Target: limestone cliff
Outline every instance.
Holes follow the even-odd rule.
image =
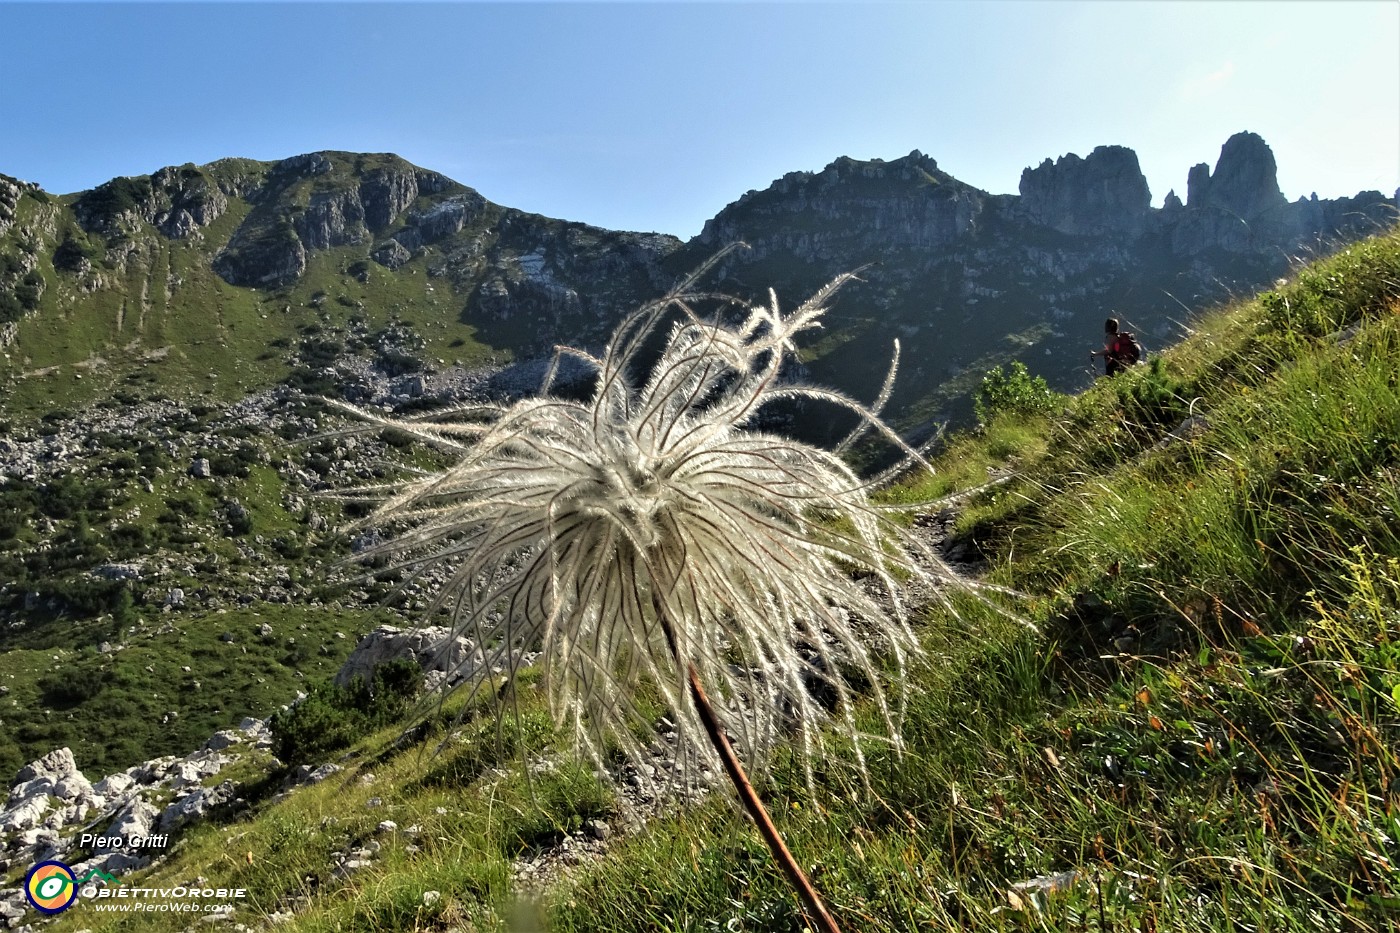
[[[1022,207],[1034,222],[1068,234],[1089,235],[1116,233],[1139,235],[1144,230],[1150,206],[1150,192],[1134,151],[1120,146],[1100,146],[1083,159],[1072,153],[1052,162],[1048,158],[1036,169],[1027,168],[1022,174],[1019,187]]]
[[[838,160],[819,173],[793,173],[728,205],[678,256],[677,266],[696,263],[723,243],[745,240],[753,249],[726,262],[721,271],[733,289],[776,287],[780,294],[798,295],[840,271],[874,263],[842,300],[811,362],[813,375],[853,391],[875,391],[878,361],[899,337],[905,348],[905,366],[894,401],[915,423],[959,410],[955,400],[972,386],[967,377],[1015,356],[1066,389],[1087,378],[1086,359],[1107,315],[1121,316],[1153,347],[1172,339],[1188,310],[1271,281],[1288,270],[1289,257],[1369,233],[1394,222],[1397,204],[1374,191],[1339,200],[1286,202],[1278,187],[1274,156],[1259,135],[1241,132],[1226,141],[1216,165],[1191,169],[1186,203],[1171,192],[1156,210],[1135,153],[1122,146],[1099,146],[1084,159],[1072,153],[1023,171],[1019,196],[993,196],[954,180],[919,152],[893,162]]]

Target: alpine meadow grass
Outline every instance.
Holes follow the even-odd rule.
[[[749,768],[761,771],[776,740],[790,736],[812,785],[812,762],[833,732],[851,741],[858,761],[865,736],[857,726],[854,682],[879,711],[887,741],[899,746],[899,708],[881,684],[902,688],[906,662],[919,648],[900,592],[909,579],[949,574],[933,553],[913,554],[920,545],[870,498],[877,484],[857,476],[838,454],[871,429],[902,450],[905,466],[927,465],[878,418],[895,373],[898,349],[879,400],[868,408],[838,393],[782,379],[797,334],[818,326],[828,301],[853,275],[840,275],[793,311],[697,292],[694,285],[709,263],[670,293],[626,318],[600,356],[562,347],[539,395],[506,407],[465,409],[402,421],[352,410],[375,427],[391,426],[458,456],[454,466],[395,485],[355,491],[382,500],[362,524],[385,530],[385,540],[358,555],[415,578],[436,569],[447,575],[430,607],[486,653],[476,690],[498,669],[509,679],[537,664],[555,720],[572,728],[579,750],[607,772],[628,761],[643,778],[653,771],[645,746],[656,722],[635,701],[644,684],[658,691],[674,722],[681,770],[724,767],[741,794],[753,794],[727,746],[732,737]],[[832,451],[759,429],[755,423],[767,405],[793,400],[834,405],[860,417],[857,432]],[[564,355],[582,361],[596,380],[586,401],[553,390],[558,362]],[[809,913],[825,911],[804,896]]]

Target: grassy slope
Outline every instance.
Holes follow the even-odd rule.
[[[1400,237],[1389,235],[1312,266],[1279,292],[1212,313],[1158,363],[1094,387],[1054,420],[993,424],[984,438],[961,438],[944,459],[944,477],[900,493],[911,500],[980,481],[987,465],[1013,460],[1019,477],[972,502],[961,524],[993,560],[992,579],[1018,588],[1036,632],[969,604],[957,620],[933,615],[924,629],[929,663],[914,676],[905,728],[908,753],[870,759],[871,796],[849,760],[828,760],[813,800],[796,770],[780,764],[764,791],[796,851],[848,930],[976,928],[1077,930],[1390,929],[1400,905],[1396,743],[1400,736],[1400,483]],[[352,763],[379,776],[372,786],[331,781],[226,824],[198,827],[147,881],[244,884],[255,895],[242,920],[304,898],[289,929],[503,929],[512,910],[505,860],[608,807],[589,780],[568,769],[535,778],[535,800],[473,718],[437,760],[389,750],[387,733],[362,743]],[[551,894],[541,909],[555,930],[801,930],[791,898],[744,818],[720,798],[660,821]],[[363,842],[383,817],[423,828],[415,839],[387,838],[377,863],[344,881],[329,876],[327,853]],[[558,744],[527,694],[528,749]],[[1152,451],[1153,444],[1190,413],[1206,418],[1198,434]],[[61,918],[60,928],[112,929],[102,916],[80,907]],[[181,929],[177,917],[143,915],[130,929]],[[1356,323],[1362,328],[1345,344],[1329,335]]]
[[[0,713],[9,741],[0,746],[0,773],[9,773],[56,746],[71,745],[81,767],[95,778],[157,755],[187,753],[215,731],[237,723],[244,716],[265,716],[290,699],[307,682],[333,675],[363,632],[395,617],[387,611],[339,608],[333,585],[321,585],[326,601],[303,605],[260,602],[210,610],[199,593],[223,576],[250,570],[251,559],[239,550],[246,540],[225,535],[216,514],[224,500],[239,499],[249,513],[250,535],[301,543],[306,564],[333,559],[339,553],[328,539],[308,543],[308,533],[282,505],[283,480],[272,467],[256,463],[243,478],[232,476],[202,483],[190,479],[182,469],[156,469],[120,452],[93,459],[81,480],[70,476],[63,487],[80,491],[67,498],[91,504],[81,514],[86,531],[78,540],[73,513],[28,507],[15,484],[0,484],[0,508],[14,508],[22,524],[13,540],[0,535],[0,572],[18,589],[76,598],[78,586],[93,584],[86,570],[112,559],[186,555],[186,571],[142,583],[146,601],[117,614],[101,610],[33,614],[0,635],[0,682],[10,689],[0,699]],[[61,542],[36,556],[32,550],[41,537],[34,527],[51,514],[63,516],[50,539]],[[190,595],[185,610],[161,610],[166,592],[176,586]],[[321,584],[320,570],[306,570],[299,559],[285,561],[293,578]],[[103,642],[125,646],[107,655],[98,650]],[[264,623],[273,626],[272,638],[256,634]],[[149,493],[139,483],[143,477],[152,483]],[[270,547],[262,559],[277,560]]]

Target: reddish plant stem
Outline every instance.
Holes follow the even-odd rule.
[[[827,909],[823,900],[784,842],[744,769],[706,694],[695,666],[682,658],[673,630],[659,593],[653,590],[652,595],[653,606],[669,647],[678,665],[685,665],[692,699],[708,736],[717,753],[744,807],[757,826],[774,859],[783,871],[802,904],[808,919],[814,923],[818,933],[841,933],[840,928]]]
[[[710,740],[719,754],[725,769],[742,803],[757,826],[768,847],[800,899],[809,918],[821,933],[840,933],[840,928],[828,911],[823,900],[789,850],[748,778],[706,695],[695,667],[688,664],[689,684],[693,700]]]

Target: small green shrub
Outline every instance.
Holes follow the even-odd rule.
[[[333,339],[317,338],[311,338],[302,341],[299,352],[301,359],[306,366],[313,368],[323,368],[333,365],[338,357],[344,351],[344,345],[339,341]]]
[[[984,427],[1001,414],[1031,415],[1048,413],[1062,403],[1062,396],[1050,389],[1045,379],[1040,376],[1031,376],[1025,364],[1019,361],[1014,361],[1005,368],[999,366],[987,372],[974,395],[974,411],[979,421]]]
[[[1342,322],[1341,314],[1327,303],[1320,294],[1314,291],[1294,288],[1287,294],[1270,291],[1260,295],[1259,300],[1273,329],[1282,333],[1290,333],[1313,337],[1320,337],[1338,328]]]
[[[209,460],[211,473],[217,477],[229,478],[233,477],[247,479],[260,456],[257,446],[244,443],[227,453],[205,450],[198,451],[196,455]]]
[[[1153,357],[1146,368],[1135,367],[1133,376],[1128,378],[1119,377],[1115,383],[1119,398],[1124,407],[1133,411],[1139,419],[1151,424],[1165,424],[1178,422],[1188,414],[1189,402],[1184,396],[1185,389],[1183,381],[1166,369],[1162,356]]]
[[[273,734],[275,755],[285,763],[294,765],[321,760],[330,752],[346,747],[364,734],[402,719],[407,713],[422,684],[422,670],[412,659],[400,659],[377,666],[369,686],[359,677],[346,688],[329,681],[315,685],[301,702],[274,715],[269,724]]]
[[[14,295],[21,307],[27,311],[32,311],[38,308],[45,285],[43,278],[36,271],[29,271],[14,289]]]
[[[254,524],[252,516],[247,510],[230,509],[228,519],[228,526],[232,536],[241,536],[249,534],[253,530]]]
[[[412,659],[399,659],[381,665],[376,668],[371,686],[367,692],[362,687],[363,681],[357,679],[352,686],[357,702],[378,726],[399,720],[406,715],[423,682],[422,668]]]
[[[413,436],[407,432],[391,428],[386,428],[380,432],[379,439],[388,445],[400,449],[405,449],[415,445],[415,440]]]
[[[84,241],[80,241],[71,230],[65,234],[63,239],[53,254],[52,260],[55,270],[75,273],[82,271],[85,266],[93,263],[100,254]]]
[[[127,553],[145,550],[151,545],[153,537],[151,529],[147,526],[132,524],[122,524],[109,531],[108,535],[113,547],[121,553]]]
[[[0,292],[0,323],[5,323],[17,321],[23,317],[24,309],[18,298],[8,293]]]
[[[39,509],[50,518],[59,519],[67,519],[75,516],[80,512],[94,507],[94,491],[72,474],[63,474],[36,488]]]
[[[110,672],[92,667],[75,667],[48,675],[40,680],[38,684],[44,705],[51,708],[61,710],[70,709],[96,697],[113,679]]]
[[[274,714],[269,723],[274,739],[274,751],[278,758],[290,765],[306,763],[322,757],[327,753],[348,746],[363,733],[363,719],[344,707],[342,689],[328,681],[314,686],[303,700],[286,710]]]
[[[298,367],[284,380],[285,384],[309,395],[318,396],[327,396],[335,394],[337,388],[335,380],[318,372],[306,367]]]
[[[152,187],[149,177],[118,177],[86,193],[79,199],[77,207],[92,215],[109,218],[121,213],[134,210],[142,203],[152,197]]]

